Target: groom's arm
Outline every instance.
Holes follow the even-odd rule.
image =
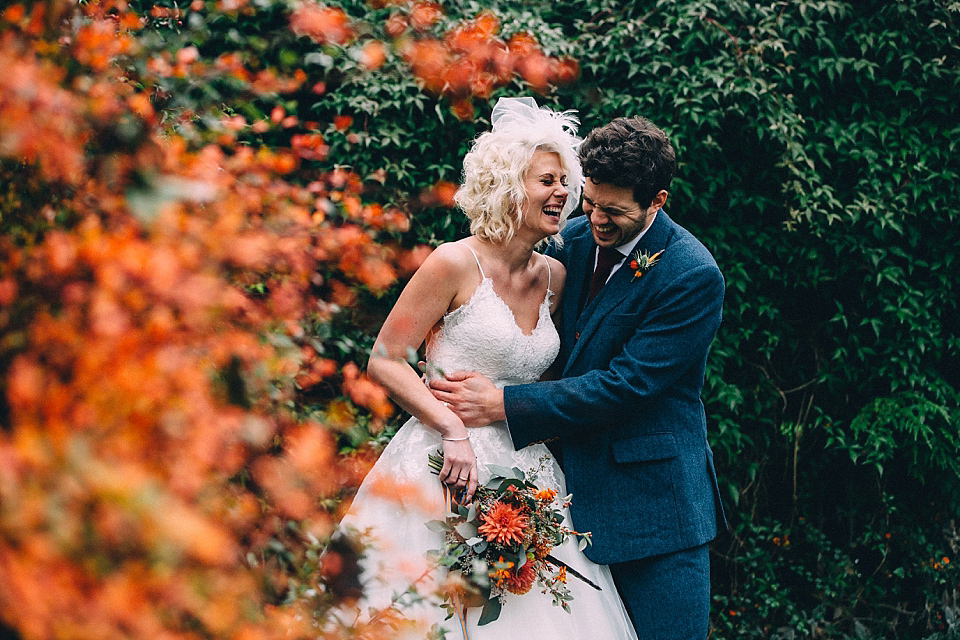
[[[434,395],[449,406],[467,426],[483,426],[506,418],[515,443],[519,447],[533,442],[585,432],[602,425],[622,423],[624,412],[632,409],[640,399],[654,397],[678,379],[683,373],[703,359],[720,324],[724,286],[720,271],[713,265],[702,265],[686,272],[667,285],[659,295],[664,302],[638,320],[633,334],[607,368],[594,370],[583,375],[497,389],[489,379],[475,372],[457,372],[430,383]]]
[[[640,318],[631,336],[606,368],[559,380],[507,387],[503,392],[504,414],[517,447],[556,437],[572,436],[605,425],[622,423],[626,412],[637,406],[638,401],[656,396],[704,358],[720,324],[724,286],[721,274],[714,265],[701,265],[675,278],[657,295],[664,302]]]
[[[445,403],[469,427],[481,427],[505,419],[503,390],[497,387],[486,377],[474,371],[460,371],[446,374],[445,379],[435,380],[429,383],[430,388],[436,398]],[[559,245],[552,237],[543,253],[558,260],[566,267],[568,254],[567,250],[569,239]],[[546,379],[558,378],[560,371],[555,363],[544,374]],[[554,321],[558,326],[562,320],[559,309],[554,315]]]

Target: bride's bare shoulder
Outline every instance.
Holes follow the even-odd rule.
[[[420,269],[427,268],[429,272],[445,277],[463,277],[477,270],[477,261],[467,244],[463,240],[452,242],[444,243],[437,246],[424,262]]]
[[[549,255],[545,255],[546,260],[551,272],[551,276],[554,277],[558,275],[562,277],[565,276],[566,270],[565,265],[555,258]]]
[[[454,308],[463,302],[476,287],[480,279],[476,260],[468,247],[462,241],[441,244],[434,249],[421,265],[406,286],[404,292],[410,291],[405,297],[419,299],[423,296],[430,296],[448,301],[448,309]]]
[[[546,256],[547,265],[550,271],[551,287],[555,292],[562,290],[563,285],[565,281],[566,271],[566,267],[558,260],[550,256]]]
[[[558,260],[550,256],[546,256],[547,260],[547,266],[550,270],[550,289],[554,295],[553,308],[555,309],[560,300],[563,296],[563,289],[567,279],[567,268]]]

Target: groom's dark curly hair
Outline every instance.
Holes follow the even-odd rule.
[[[659,191],[668,189],[676,168],[676,155],[667,135],[647,119],[640,117],[621,117],[615,119],[607,125],[593,130],[580,145],[579,154],[585,176],[597,183],[610,183],[620,187],[632,187],[634,200],[643,207],[648,206]]]

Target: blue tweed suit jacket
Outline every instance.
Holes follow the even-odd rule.
[[[550,446],[561,454],[569,492],[573,494],[572,517],[577,530],[593,532],[593,545],[584,552],[594,563],[613,564],[690,548],[712,540],[723,517],[719,501],[712,453],[707,442],[705,412],[700,398],[708,350],[721,321],[724,280],[712,256],[702,244],[661,210],[636,248],[650,255],[663,250],[659,261],[639,279],[626,262],[592,301],[579,311],[582,288],[588,287],[588,260],[591,267],[595,247],[586,218],[577,218],[564,229],[564,247],[553,252],[567,267],[559,361],[562,366],[562,379],[508,387],[503,391],[507,422],[516,447],[556,439]]]

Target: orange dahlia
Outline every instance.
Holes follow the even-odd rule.
[[[504,545],[523,542],[524,534],[529,522],[528,516],[522,513],[512,505],[497,501],[490,510],[481,516],[482,524],[478,529],[488,542]]]
[[[526,593],[531,589],[536,577],[536,573],[533,566],[533,562],[528,560],[524,565],[514,571],[510,572],[505,584],[507,591],[518,595],[522,595]]]

